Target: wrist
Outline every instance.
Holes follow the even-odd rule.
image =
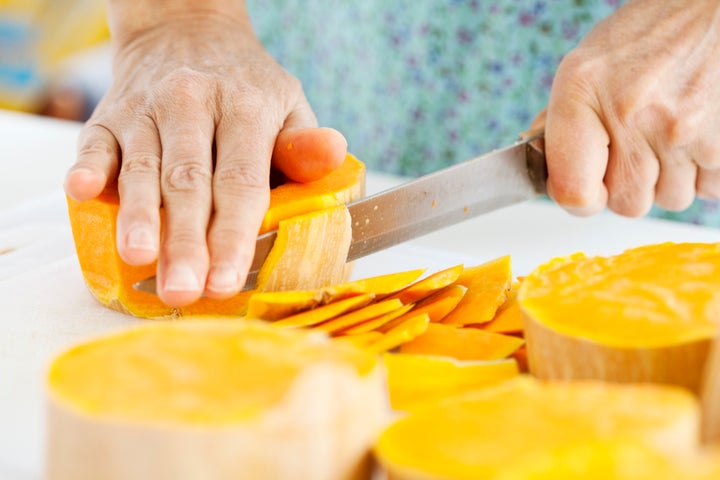
[[[150,31],[173,24],[188,25],[211,24],[215,23],[231,25],[235,28],[252,32],[252,27],[243,1],[237,0],[209,0],[205,1],[181,0],[174,1],[158,0],[108,0],[108,18],[112,39],[116,47],[121,47]]]

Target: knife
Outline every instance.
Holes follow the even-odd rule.
[[[386,248],[497,209],[533,199],[546,192],[547,170],[544,153],[544,137],[540,135],[523,139],[511,145],[415,179],[401,185],[346,205],[352,218],[352,240],[347,259],[351,261]],[[253,288],[259,271],[272,247],[278,231],[272,231],[257,237],[254,257],[244,290]],[[155,277],[151,277],[134,284],[134,289],[153,294],[157,293]]]

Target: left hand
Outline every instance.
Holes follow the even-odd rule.
[[[560,64],[553,85],[547,110],[536,118],[535,127],[545,122],[545,145],[549,170],[548,193],[559,204],[575,215],[590,215],[606,207],[617,213],[626,216],[643,216],[654,204],[669,211],[686,209],[696,197],[720,198],[720,2],[716,0],[631,0],[612,15],[598,24]]]

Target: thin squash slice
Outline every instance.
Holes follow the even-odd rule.
[[[519,301],[524,317],[530,372],[541,378],[583,379],[588,378],[627,382],[654,382],[676,384],[698,393],[711,340],[717,331],[720,318],[720,244],[686,243],[664,243],[635,248],[611,257],[589,257],[579,254],[553,260],[539,267],[527,277],[520,288]]]
[[[392,480],[472,480],[495,479],[509,467],[520,468],[528,464],[536,465],[539,458],[552,465],[555,452],[569,450],[597,442],[636,442],[669,457],[693,454],[697,447],[698,421],[698,405],[693,395],[682,388],[649,384],[643,385],[607,384],[593,381],[544,383],[529,378],[519,377],[496,385],[448,399],[440,403],[413,411],[390,425],[380,436],[374,450],[378,459]],[[585,478],[556,476],[551,478]]]
[[[370,473],[367,451],[386,419],[388,409],[382,370],[377,358],[347,343],[335,342],[317,332],[277,329],[268,324],[243,321],[191,321],[183,322],[160,322],[95,339],[65,351],[52,362],[47,379],[48,390],[47,475],[48,480],[136,479],[175,480],[206,478],[215,480],[256,479],[367,479]]]
[[[429,326],[425,333],[404,344],[400,348],[400,352],[407,353],[448,356],[460,360],[498,360],[510,356],[524,344],[524,340],[517,337],[493,333],[474,328],[461,328],[450,325],[438,324],[434,323]]]
[[[344,205],[338,206],[293,217],[279,222],[276,240],[257,276],[256,289],[262,291],[279,291],[317,288],[342,282],[348,279],[350,272],[346,260],[352,237],[350,213]]]
[[[279,320],[291,315],[295,314],[353,296],[368,294],[378,297],[384,296],[401,289],[411,283],[423,273],[425,269],[416,269],[355,280],[311,290],[268,292],[253,292],[247,302],[248,303],[246,318],[269,320]]]
[[[505,301],[512,282],[512,273],[510,256],[503,256],[475,267],[465,268],[455,283],[467,287],[468,291],[460,303],[448,316],[443,319],[443,323],[454,325],[480,324],[492,320],[496,311]]]
[[[78,258],[85,282],[96,299],[105,306],[142,318],[173,318],[190,315],[240,315],[245,313],[251,292],[244,292],[229,300],[201,299],[189,306],[181,308],[173,308],[163,304],[156,296],[135,290],[132,285],[155,274],[156,264],[138,267],[125,264],[118,255],[116,249],[116,219],[119,203],[117,192],[110,189],[97,198],[91,201],[80,202],[67,198],[68,212]],[[303,184],[294,182],[288,182],[271,190],[270,205],[263,228],[259,233],[276,228],[280,221],[357,200],[364,195],[364,164],[349,154],[341,167],[320,180]],[[325,284],[332,284],[348,279],[335,276],[325,280]],[[303,290],[313,288],[314,285],[295,284],[288,288]],[[273,288],[274,282],[267,279],[266,288]],[[302,236],[310,234],[319,235],[319,232],[302,232]],[[318,284],[323,281],[319,275],[315,279]],[[285,263],[280,263],[277,267],[285,269]],[[266,278],[272,276],[266,267]],[[307,266],[301,266],[307,272]]]
[[[434,273],[391,295],[387,298],[398,298],[405,304],[416,303],[436,292],[448,286],[457,280],[463,270],[463,265],[461,264]]]
[[[386,353],[383,357],[387,373],[389,394],[391,405],[395,410],[409,410],[430,404],[434,404],[443,399],[458,395],[467,391],[495,384],[514,377],[519,374],[516,362],[510,358],[496,361],[459,361],[448,357],[429,355],[394,353]]]

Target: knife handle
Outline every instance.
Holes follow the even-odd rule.
[[[526,132],[520,135],[520,141],[526,141],[526,157],[529,176],[534,184],[536,189],[539,194],[547,194],[547,183],[548,173],[545,154],[544,137],[544,130],[538,129]]]

